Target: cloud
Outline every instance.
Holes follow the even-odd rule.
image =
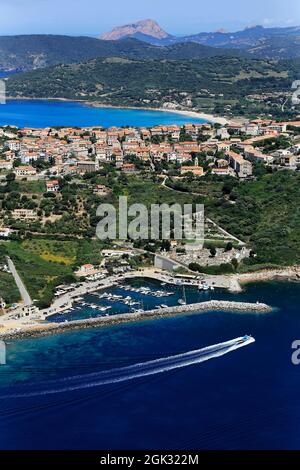
[[[275,23],[276,23],[275,19],[271,18],[264,18],[262,22],[263,25],[265,26],[269,26],[274,24]]]

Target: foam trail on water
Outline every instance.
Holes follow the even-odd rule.
[[[216,358],[220,357],[255,342],[254,338],[250,337],[242,337],[230,341],[218,344],[194,351],[141,363],[135,365],[104,371],[82,375],[75,376],[48,383],[48,387],[53,384],[53,388],[48,388],[44,390],[36,390],[2,396],[0,398],[12,398],[31,397],[54,394],[85,389],[111,384],[123,382],[139,378],[162,373],[185,367],[195,365]]]

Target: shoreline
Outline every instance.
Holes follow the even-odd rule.
[[[271,281],[274,280],[282,281],[286,280],[293,281],[300,281],[300,266],[292,266],[288,267],[270,269],[266,269],[259,271],[245,273],[236,275],[237,280],[241,286],[246,285],[251,283]]]
[[[179,314],[188,315],[196,311],[222,310],[229,311],[245,311],[244,307],[239,309],[238,304],[247,305],[248,310],[255,312],[272,310],[272,308],[258,302],[250,304],[242,302],[215,300],[198,304],[191,304],[183,306],[175,306],[164,309],[135,313],[127,313],[114,315],[106,317],[96,317],[89,319],[77,320],[66,323],[56,323],[51,321],[51,316],[64,311],[70,309],[78,297],[94,292],[107,289],[129,279],[139,278],[156,280],[170,284],[177,285],[176,280],[167,273],[147,269],[141,272],[131,272],[121,278],[108,279],[104,282],[95,282],[76,289],[72,294],[67,294],[55,300],[49,308],[40,312],[40,316],[35,318],[23,318],[20,322],[11,320],[0,325],[0,338],[19,338],[55,334],[59,334],[69,330],[94,327],[111,326],[124,323],[166,317],[171,317]],[[247,284],[265,282],[274,280],[279,281],[300,281],[300,266],[293,266],[280,269],[268,269],[251,273],[229,275],[205,276],[205,281],[208,285],[227,290],[233,293],[240,293]],[[186,285],[190,285],[190,281],[186,281]],[[48,323],[44,322],[48,319]]]
[[[206,121],[215,124],[219,124],[224,125],[230,123],[231,121],[224,117],[191,110],[177,109],[179,110],[173,109],[158,108],[146,107],[147,106],[140,107],[105,104],[103,103],[77,99],[59,98],[41,98],[19,97],[10,97],[10,96],[5,99],[8,101],[43,101],[66,102],[74,102],[82,104],[92,108],[114,109],[127,110],[135,110],[161,112],[166,112],[189,117]]]
[[[36,325],[26,328],[21,331],[9,332],[0,333],[0,339],[4,340],[13,339],[22,339],[41,336],[47,336],[53,334],[57,334],[72,330],[103,327],[136,322],[153,319],[166,318],[171,318],[180,315],[185,315],[205,313],[212,311],[228,312],[247,313],[261,314],[273,312],[273,308],[266,304],[262,303],[252,303],[213,300],[209,301],[181,306],[175,306],[164,309],[151,310],[141,313],[127,313],[114,315],[107,317],[99,317],[74,321],[66,323],[53,323]]]

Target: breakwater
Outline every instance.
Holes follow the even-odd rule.
[[[143,312],[129,313],[73,321],[62,323],[40,323],[35,325],[18,331],[6,332],[0,335],[0,339],[23,338],[34,336],[43,336],[51,334],[56,334],[71,330],[98,327],[96,328],[131,322],[142,321],[153,318],[170,317],[182,314],[188,314],[213,311],[260,313],[267,313],[272,311],[273,308],[263,303],[249,303],[212,300],[205,302],[198,303],[182,306],[175,306],[166,308],[162,308]]]

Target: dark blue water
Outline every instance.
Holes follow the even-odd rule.
[[[9,100],[5,105],[0,105],[0,126],[9,125],[14,125],[20,127],[33,127],[40,128],[52,126],[75,126],[79,127],[98,126],[106,127],[117,126],[126,126],[147,127],[157,125],[175,124],[182,125],[186,123],[197,122],[206,122],[203,120],[193,118],[179,114],[160,111],[128,109],[104,108],[96,108],[77,102],[67,102],[40,100]]]
[[[300,284],[270,283],[249,286],[244,294],[213,293],[214,297],[264,301],[278,308],[271,314],[245,314],[212,312],[154,320],[106,328],[76,331],[56,336],[15,341],[8,343],[8,364],[0,368],[1,378],[0,397],[11,385],[11,394],[30,389],[34,384],[64,377],[111,369],[189,351],[222,342],[246,334],[253,334],[256,343],[220,358],[205,363],[150,377],[140,378],[132,381],[48,396],[1,400],[0,423],[0,449],[114,449],[118,448],[199,449],[300,449],[300,407],[299,402],[300,368],[291,364],[291,343],[300,336]]]
[[[8,77],[12,75],[14,75],[18,72],[8,72],[8,71],[6,72],[0,71],[0,78],[3,78]]]

